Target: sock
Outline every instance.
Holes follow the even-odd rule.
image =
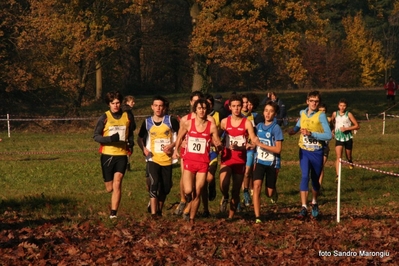
[[[302,207],[307,209],[307,205],[302,205]]]
[[[117,210],[111,210],[110,216],[111,215],[112,216],[116,216],[117,212]]]
[[[317,204],[317,203],[316,199],[312,199],[312,203],[313,205],[316,204]]]

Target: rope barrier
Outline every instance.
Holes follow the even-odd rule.
[[[340,157],[339,161],[338,170],[338,175],[337,194],[337,221],[339,224],[340,220],[340,205],[341,199],[340,201],[341,195],[341,184],[342,168],[342,164],[346,164],[354,166],[368,170],[393,176],[395,176],[399,177],[399,174],[397,173],[379,170],[380,169],[376,169],[362,165],[358,164],[352,163],[348,161],[342,160]],[[397,165],[397,163],[394,164]]]
[[[58,154],[67,153],[86,152],[98,151],[98,148],[93,148],[91,149],[75,149],[71,150],[55,151],[35,151],[17,152],[19,151],[13,152],[0,152],[0,155],[29,155],[48,154]]]
[[[368,170],[381,173],[399,177],[399,174],[397,173],[390,172],[384,171],[377,169],[376,169],[362,165],[353,163],[351,163],[347,161],[341,159],[341,161],[342,163],[354,166]]]
[[[21,118],[11,119],[13,118],[7,119],[0,119],[0,121],[44,121],[57,121],[74,120],[92,120],[96,118],[91,118],[85,117],[87,118]]]
[[[57,121],[76,120],[96,120],[99,118],[97,117],[86,117],[78,118],[80,117],[74,118],[61,118],[53,117],[55,118],[43,117],[36,117],[32,116],[31,118],[0,118],[0,121],[43,121],[41,120],[48,121]],[[134,117],[137,118],[141,118],[148,117],[148,115],[138,115]]]

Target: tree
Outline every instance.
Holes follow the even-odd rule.
[[[249,1],[199,0],[200,10],[197,21],[197,25],[194,29],[190,48],[194,54],[205,56],[207,65],[215,64],[221,67],[227,68],[240,75],[262,68],[265,72],[278,76],[280,80],[286,80],[290,83],[299,85],[306,80],[306,70],[303,66],[300,44],[307,41],[324,41],[320,38],[325,22],[318,17],[316,6],[309,2],[297,1],[267,1],[263,0]],[[264,70],[265,62],[269,70]]]
[[[29,1],[29,8],[17,25],[20,31],[16,46],[19,54],[23,60],[15,63],[16,68],[10,76],[18,72],[31,74],[30,79],[22,80],[9,89],[18,89],[22,87],[27,89],[42,88],[61,88],[69,98],[73,100],[72,111],[80,107],[88,85],[90,75],[96,71],[94,62],[101,62],[110,54],[118,49],[121,40],[112,27],[112,22],[124,15],[123,10],[127,8],[127,4],[98,0],[89,2],[46,0],[42,1]]]
[[[353,59],[360,65],[361,73],[359,73],[361,78],[361,84],[364,86],[373,86],[377,85],[380,78],[385,67],[385,61],[383,55],[383,50],[382,43],[374,38],[369,30],[367,30],[361,13],[359,13],[354,17],[349,16],[344,18],[342,22],[347,35],[344,43],[353,54]]]

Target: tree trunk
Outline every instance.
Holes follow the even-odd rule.
[[[200,72],[200,63],[196,61],[195,61],[193,65],[193,76],[192,91],[201,91],[203,87],[204,83],[204,79]]]
[[[101,62],[98,60],[97,59],[95,64],[96,70],[96,94],[95,99],[97,100],[101,98],[102,92],[102,71]]]

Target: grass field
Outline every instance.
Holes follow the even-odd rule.
[[[320,221],[302,222],[295,219],[300,207],[299,192],[300,170],[298,162],[297,135],[289,136],[285,131],[282,155],[282,168],[278,178],[279,201],[274,205],[262,194],[262,216],[265,221],[263,228],[255,227],[252,207],[237,214],[238,219],[227,225],[224,221],[225,215],[218,214],[221,194],[218,190],[216,201],[210,202],[211,218],[199,219],[195,229],[187,227],[183,219],[172,215],[173,209],[165,210],[162,222],[149,221],[149,216],[146,210],[148,195],[145,188],[145,168],[144,159],[137,146],[133,152],[133,171],[126,173],[123,182],[122,200],[116,223],[108,220],[110,195],[105,192],[102,180],[97,143],[92,140],[92,128],[73,122],[67,125],[55,125],[21,126],[12,130],[10,139],[4,130],[0,135],[0,185],[1,189],[0,222],[3,232],[0,248],[6,253],[26,242],[35,243],[39,253],[48,248],[35,231],[53,235],[59,230],[71,231],[82,226],[91,230],[102,228],[106,233],[127,230],[135,239],[125,240],[124,245],[134,249],[138,242],[144,241],[146,249],[139,254],[101,260],[106,255],[100,252],[91,264],[110,264],[115,261],[128,265],[131,260],[141,264],[158,265],[238,265],[244,264],[259,265],[268,262],[278,262],[284,265],[297,264],[325,265],[323,263],[364,265],[370,263],[386,263],[394,265],[397,259],[395,251],[399,248],[398,218],[399,204],[399,177],[378,171],[399,173],[399,118],[386,118],[385,135],[382,135],[382,118],[376,115],[388,108],[380,91],[369,90],[357,91],[323,92],[323,98],[328,104],[330,114],[340,97],[346,97],[349,102],[349,109],[360,122],[361,128],[354,137],[353,162],[372,169],[356,167],[352,170],[343,164],[341,199],[341,224],[336,224],[336,197],[334,141],[330,143],[331,153],[325,169],[324,190],[319,202],[322,215]],[[376,256],[339,256],[323,257],[317,251],[343,251],[358,250],[364,248],[373,251],[390,251],[390,255],[383,258]],[[293,118],[304,108],[305,92],[279,94],[289,107],[289,116]],[[37,265],[40,261],[33,255],[29,256],[28,248],[23,246],[24,253],[5,260],[0,265],[8,265],[12,262]],[[178,187],[180,175],[179,165],[173,171],[174,186],[166,202],[167,209],[179,200]],[[52,254],[41,258],[49,263],[65,260],[53,239]],[[150,97],[138,100],[136,114],[141,115],[149,114]],[[171,104],[173,110],[184,110],[185,95],[175,95]],[[97,233],[76,237],[86,244],[102,235]],[[151,248],[172,252],[167,256],[169,260],[150,253]],[[73,243],[77,253],[68,256],[85,254],[82,244]],[[398,115],[399,106],[395,106],[388,113]],[[222,234],[224,241],[214,239],[215,235]],[[273,256],[262,260],[261,252]],[[176,240],[176,235],[184,236],[186,240]],[[111,244],[103,249],[115,250]],[[174,245],[178,245],[184,251],[177,251]],[[370,120],[366,120],[365,113],[370,113]],[[153,232],[149,232],[142,228],[152,228]],[[51,230],[44,226],[54,225]],[[220,243],[213,247],[212,241]],[[181,254],[192,256],[191,260]],[[292,257],[289,261],[283,254]],[[142,120],[137,119],[138,128]],[[234,257],[237,252],[243,256]],[[18,237],[10,238],[10,233]],[[49,126],[52,133],[46,132]],[[160,245],[160,239],[166,242]],[[72,235],[69,240],[74,243]],[[321,235],[313,235],[316,231]]]

